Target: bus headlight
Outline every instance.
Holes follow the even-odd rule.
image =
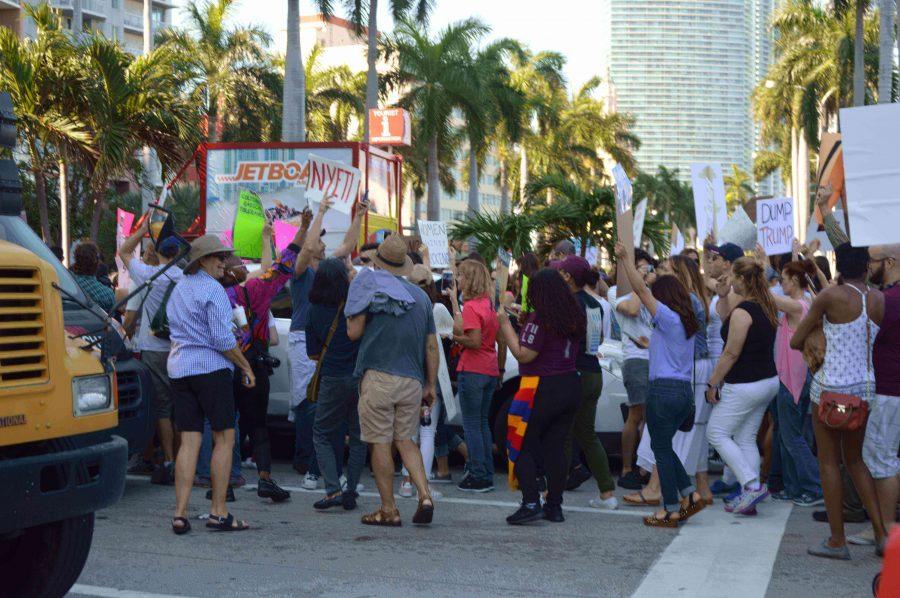
[[[88,415],[110,410],[113,404],[113,396],[109,375],[94,375],[90,376],[77,377],[72,381],[73,411],[76,416]]]

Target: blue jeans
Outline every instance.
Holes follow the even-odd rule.
[[[778,413],[783,482],[787,493],[797,498],[802,494],[809,494],[817,497],[822,495],[822,491],[817,460],[803,434],[803,429],[806,412],[810,401],[809,390],[811,377],[808,376],[799,400],[796,404],[789,390],[781,383],[776,399]]]
[[[321,376],[314,426],[314,442],[318,464],[324,477],[326,492],[330,495],[341,490],[339,480],[343,458],[343,441],[345,429],[349,431],[349,455],[347,475],[347,484],[348,492],[355,492],[366,458],[367,448],[360,438],[360,428],[358,408],[358,397],[359,379],[352,376],[340,377]],[[336,441],[340,442],[341,452],[336,454]]]
[[[458,376],[459,395],[464,435],[469,455],[467,470],[475,480],[485,480],[493,482],[494,471],[492,437],[489,421],[489,412],[497,378],[487,375],[461,371]]]
[[[293,460],[295,466],[301,466],[306,465],[309,473],[319,477],[320,471],[316,456],[313,435],[313,428],[317,404],[305,399],[303,402],[293,408],[295,415],[295,450]]]
[[[688,381],[658,378],[651,381],[646,408],[646,424],[651,436],[651,445],[658,470],[665,509],[670,512],[677,511],[680,507],[679,498],[688,496],[696,489],[672,446],[672,440],[680,425],[689,415],[694,404],[693,385]]]
[[[208,420],[204,420],[204,428],[196,472],[198,476],[204,478],[210,478],[210,466],[212,451],[212,433],[210,424]],[[232,459],[232,464],[230,477],[233,479],[241,475],[240,432],[238,422],[239,416],[236,412],[235,417],[235,441]]]

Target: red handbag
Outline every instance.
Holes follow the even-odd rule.
[[[858,396],[830,391],[822,391],[818,413],[820,422],[832,430],[841,431],[855,431],[865,427],[868,415],[868,404],[863,398]],[[866,360],[867,364],[866,387],[866,395],[870,394],[871,355],[870,328],[870,323],[868,319],[866,305],[867,294],[863,294],[863,313],[866,318]]]

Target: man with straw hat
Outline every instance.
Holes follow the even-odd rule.
[[[204,419],[208,419],[213,430],[214,446],[211,463],[212,503],[207,527],[223,531],[236,531],[248,529],[246,522],[236,520],[227,511],[225,503],[235,435],[234,400],[232,384],[233,370],[236,365],[244,374],[243,383],[249,389],[255,385],[253,370],[241,352],[231,327],[232,310],[225,291],[220,282],[225,272],[225,260],[234,250],[224,246],[215,235],[204,235],[192,243],[184,276],[173,289],[166,306],[171,347],[167,367],[174,394],[175,419],[181,432],[181,442],[175,466],[176,507],[172,523],[173,531],[179,535],[189,532],[188,505],[202,439]]]

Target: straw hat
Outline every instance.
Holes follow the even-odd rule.
[[[408,276],[412,270],[413,264],[411,259],[407,254],[407,244],[399,234],[393,234],[388,237],[380,244],[372,258],[375,265],[397,276]]]
[[[424,264],[417,264],[413,266],[408,277],[409,282],[418,286],[422,286],[425,282],[431,283],[433,280],[431,273]]]
[[[217,236],[209,234],[196,238],[191,244],[191,248],[188,257],[189,262],[184,269],[187,272],[192,272],[202,258],[215,254],[225,253],[229,254],[234,252],[234,249],[225,246]]]

